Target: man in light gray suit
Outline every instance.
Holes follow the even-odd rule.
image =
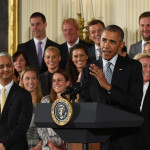
[[[150,11],[149,11],[142,13],[139,17],[139,26],[140,32],[142,36],[142,40],[136,43],[131,45],[129,53],[129,55],[132,59],[136,54],[143,52],[145,43],[146,43],[150,41]]]

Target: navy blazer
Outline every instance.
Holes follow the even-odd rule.
[[[32,101],[31,94],[27,91],[21,87],[14,83],[11,88],[6,100],[3,110],[2,114],[0,116],[0,142],[2,142],[6,150],[28,150],[28,146],[26,137],[26,133],[29,127],[32,116]]]
[[[69,58],[69,54],[68,49],[67,42],[63,43],[60,47],[61,56],[61,60],[60,67],[64,69],[65,69],[67,62]],[[87,48],[87,49],[93,46],[93,44],[88,43],[80,39],[79,40],[79,44],[82,44],[86,46]]]
[[[131,45],[129,53],[129,57],[134,58],[135,55],[142,52],[142,40],[136,43]]]
[[[39,65],[38,58],[36,50],[36,47],[33,39],[30,40],[25,43],[22,43],[18,45],[17,50],[18,51],[24,52],[27,57],[29,65],[35,68],[38,72],[40,74],[48,70],[43,58],[42,62],[41,67]],[[47,43],[46,41],[45,49],[50,46],[54,46],[58,48],[59,50],[60,46],[60,45],[52,41],[47,38]]]
[[[96,60],[95,47],[95,45],[91,46],[93,47],[88,48],[88,54],[90,62],[90,63],[94,63]]]

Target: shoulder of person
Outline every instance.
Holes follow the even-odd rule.
[[[47,43],[45,44],[49,44],[51,46],[57,46],[55,47],[60,48],[60,44],[57,43],[47,38]]]

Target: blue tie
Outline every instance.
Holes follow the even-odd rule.
[[[106,69],[104,73],[107,81],[110,85],[111,83],[112,75],[112,71],[110,67],[111,63],[112,62],[107,62],[106,67]]]

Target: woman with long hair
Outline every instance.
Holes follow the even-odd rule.
[[[61,98],[62,98],[61,93],[65,91],[65,90],[70,84],[70,80],[69,75],[66,71],[62,69],[58,69],[54,74],[53,72],[52,79],[52,86],[51,90],[50,95],[48,95],[42,98],[41,103],[53,103],[56,99]],[[51,149],[56,150],[66,150],[66,145],[64,141],[56,134],[52,128],[38,128],[38,132],[40,137],[43,141],[43,145],[45,145],[45,149],[47,150]]]
[[[41,103],[40,102],[42,98],[42,94],[38,78],[38,74],[36,70],[34,68],[30,67],[25,67],[22,71],[21,75],[21,79],[20,86],[24,88],[30,92],[32,97],[33,109],[32,119],[30,125],[30,126],[27,133],[27,138],[29,149],[30,150],[42,150],[42,140],[40,140],[40,138],[38,134],[37,129],[34,123],[34,114],[35,108],[37,103]]]
[[[77,44],[73,46],[70,52],[69,59],[66,66],[66,69],[69,73],[71,80],[72,83],[74,83],[78,81],[79,82],[80,80],[81,72],[84,67],[89,63],[89,59],[87,50],[85,46],[80,44]]]

